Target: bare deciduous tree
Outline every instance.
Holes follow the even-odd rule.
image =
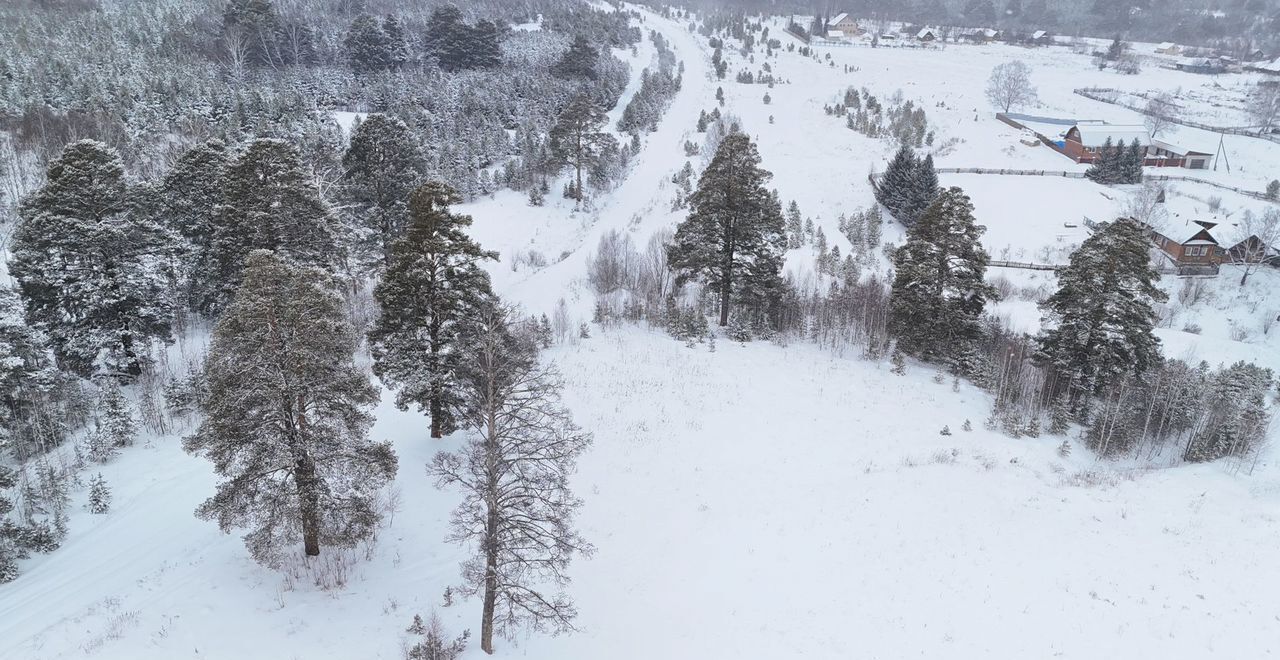
[[[1246,212],[1241,221],[1237,225],[1237,243],[1228,249],[1228,256],[1233,264],[1240,265],[1242,272],[1240,285],[1244,286],[1250,276],[1268,261],[1279,257],[1276,246],[1280,244],[1280,210],[1270,208],[1259,216],[1251,212]]]
[[[1172,95],[1166,92],[1160,92],[1153,95],[1148,99],[1144,113],[1145,117],[1144,122],[1150,135],[1155,138],[1167,130],[1172,123],[1171,119],[1175,116],[1176,108]]]
[[[1248,112],[1254,120],[1260,132],[1267,132],[1280,121],[1280,85],[1257,85],[1250,94],[1248,100]]]
[[[992,71],[986,91],[987,97],[994,106],[1006,112],[1017,106],[1031,105],[1038,102],[1038,94],[1030,79],[1031,68],[1023,62],[1015,60],[998,65]]]
[[[439,452],[427,468],[440,487],[459,486],[465,498],[453,513],[448,541],[471,544],[476,552],[462,565],[463,593],[482,596],[481,647],[492,654],[494,632],[508,637],[522,624],[536,630],[570,631],[577,610],[565,593],[547,593],[548,588],[560,590],[569,580],[566,571],[574,554],[588,555],[594,550],[571,525],[580,503],[567,484],[578,456],[590,443],[590,435],[580,431],[560,402],[561,379],[553,367],[538,364],[535,345],[527,329],[514,325],[515,314],[509,309],[498,309],[487,315],[473,329],[470,351],[460,371],[464,403],[460,417],[464,426],[475,429],[471,439],[459,452]]]

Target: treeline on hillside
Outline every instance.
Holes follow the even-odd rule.
[[[1084,443],[1104,457],[1177,454],[1184,461],[1255,458],[1266,437],[1277,382],[1272,371],[1242,362],[1219,368],[1163,357],[1154,331],[1165,295],[1150,263],[1148,230],[1127,217],[1099,224],[1058,273],[1058,290],[1040,303],[1044,327],[1035,337],[1014,331],[986,310],[1001,294],[986,278],[989,257],[981,241],[984,231],[964,190],[939,187],[930,157],[920,158],[905,145],[877,187],[878,198],[907,228],[907,242],[889,251],[894,268],[887,278],[863,271],[881,245],[878,209],[842,218],[839,226],[852,248],[843,256],[792,201],[784,212],[754,145],[735,124],[719,143],[688,199],[690,211],[673,236],[657,238],[642,252],[619,233],[604,236],[588,267],[588,279],[597,295],[597,321],[646,320],[691,345],[707,343],[713,351],[717,335],[735,341],[808,339],[842,352],[855,348],[866,359],[891,359],[894,373],[905,373],[907,355],[938,369],[937,382],[964,377],[993,395],[994,407],[985,424],[1014,436],[1066,433],[1072,423],[1082,425]],[[801,283],[781,272],[787,249],[810,248],[816,254],[815,277]],[[710,331],[707,315],[724,330]]]
[[[628,15],[552,0],[523,5],[517,11],[497,4],[468,4],[469,16],[450,5],[428,7],[418,3],[367,3],[367,11],[351,12],[346,2],[275,3],[273,0],[174,0],[116,5],[110,12],[93,8],[7,6],[0,11],[7,38],[0,44],[0,129],[8,129],[9,139],[0,139],[0,153],[5,153],[10,205],[41,182],[43,164],[57,156],[63,145],[79,139],[97,139],[116,149],[134,174],[151,177],[160,175],[189,145],[215,138],[234,145],[257,137],[275,137],[295,143],[316,175],[331,181],[339,174],[343,139],[332,110],[379,112],[402,119],[427,157],[429,170],[468,197],[505,187],[530,188],[549,129],[571,97],[584,92],[604,108],[615,104],[628,79],[627,66],[609,54],[608,47],[636,44],[639,30],[628,25]],[[510,25],[543,17],[543,30],[511,31]],[[586,52],[595,58],[565,66],[562,59]],[[592,48],[570,52],[570,41],[582,38]],[[342,11],[310,11],[313,8],[342,5]]]

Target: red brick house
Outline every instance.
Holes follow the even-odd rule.
[[[1096,160],[1109,139],[1114,147],[1122,143],[1127,147],[1137,140],[1145,149],[1144,165],[1155,167],[1179,167],[1191,169],[1206,169],[1213,155],[1188,149],[1150,137],[1145,126],[1137,125],[1115,125],[1099,123],[1081,123],[1070,128],[1064,137],[1061,149],[1063,153],[1078,163],[1091,163]]]
[[[1069,129],[1065,136],[1063,152],[1078,163],[1091,163],[1098,158],[1108,140],[1116,147],[1123,142],[1127,147],[1136,139],[1144,148],[1150,146],[1151,139],[1144,126],[1115,125],[1096,123],[1081,123]]]

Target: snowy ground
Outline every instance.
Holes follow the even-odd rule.
[[[878,363],[834,358],[810,345],[732,344],[691,348],[644,327],[593,328],[594,336],[550,351],[566,378],[565,398],[580,425],[596,434],[574,485],[586,502],[579,523],[599,552],[571,569],[582,631],[561,637],[533,635],[499,645],[498,656],[564,660],[682,658],[1263,658],[1280,651],[1280,567],[1272,559],[1280,528],[1280,472],[1273,449],[1255,466],[1222,463],[1148,470],[1126,461],[1101,464],[1079,445],[1065,459],[1056,451],[1063,437],[1014,440],[982,429],[990,398],[966,384],[935,383],[933,370],[916,364],[900,377]],[[102,468],[117,497],[110,516],[76,513],[64,548],[25,563],[21,579],[0,589],[0,658],[396,658],[408,619],[435,607],[449,629],[478,631],[479,605],[474,599],[441,609],[441,594],[456,578],[462,550],[440,542],[456,494],[434,490],[422,469],[433,453],[460,441],[428,441],[422,416],[396,411],[385,395],[373,435],[392,440],[400,457],[399,511],[377,545],[351,565],[345,589],[322,590],[307,571],[275,572],[253,565],[239,540],[190,515],[215,483],[207,462],[183,454],[176,435],[158,438]],[[681,24],[647,14],[645,27],[662,30],[685,65],[684,88],[619,187],[584,211],[551,194],[546,207],[530,208],[521,193],[505,192],[467,205],[478,241],[503,256],[491,269],[497,290],[532,313],[549,312],[563,298],[575,321],[589,319],[593,298],[583,282],[585,261],[603,232],[627,230],[639,246],[680,217],[671,211],[672,183],[700,109],[712,109],[717,85],[755,139],[785,203],[792,199],[845,251],[836,218],[872,204],[867,172],[882,168],[893,146],[856,134],[821,110],[851,85],[924,98],[946,137],[964,140],[939,166],[1075,168],[1060,154],[1018,146],[1016,131],[994,120],[980,93],[991,65],[1017,55],[1036,67],[1046,115],[1077,111],[1106,119],[1123,110],[1070,95],[1071,86],[1139,84],[1134,79],[1098,72],[1065,51],[958,46],[939,51],[832,49],[855,73],[785,52],[770,64],[788,83],[770,89],[731,82],[741,64],[733,54],[729,82],[710,79],[706,42]],[[1124,193],[1077,180],[945,175],[971,194],[994,257],[1057,263],[1085,234],[1065,224],[1104,218],[1124,207]],[[1246,357],[1280,367],[1275,333],[1231,340],[1232,323],[1255,323],[1276,304],[1277,276],[1268,272],[1242,290],[1229,274],[1208,283],[1203,302],[1174,310],[1161,334],[1171,355],[1193,350],[1216,361]],[[1052,287],[1052,273],[992,270],[1031,292],[998,308],[1033,331],[1038,323],[1033,289]],[[1229,140],[1242,169],[1261,172],[1280,152]],[[1172,72],[1153,69],[1142,86],[1186,84]],[[635,77],[652,51],[641,48],[631,64]],[[1199,212],[1189,198],[1171,202],[1181,214]],[[901,230],[889,224],[884,239],[900,240]],[[1199,335],[1181,330],[1188,321],[1203,326]],[[529,264],[531,249],[548,265]]]

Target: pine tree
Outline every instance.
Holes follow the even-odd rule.
[[[453,71],[469,68],[471,56],[472,41],[469,27],[463,22],[460,10],[453,5],[444,5],[433,10],[428,22],[424,43],[428,55],[434,57],[441,68],[447,71]]]
[[[216,286],[207,312],[219,312],[236,292],[247,255],[255,249],[272,250],[279,258],[335,271],[344,258],[337,237],[337,224],[330,209],[321,199],[314,183],[304,167],[297,148],[284,140],[258,139],[250,143],[232,164],[227,173],[226,197],[212,241],[209,269]]]
[[[719,298],[719,325],[728,325],[732,305],[737,304],[754,314],[769,313],[781,294],[782,283],[780,274],[786,243],[783,217],[777,198],[764,187],[773,174],[761,168],[757,148],[745,134],[734,132],[725,137],[700,179],[697,190],[690,196],[691,214],[679,224],[669,253],[669,262],[680,283],[695,277],[701,278]]]
[[[50,164],[45,185],[21,203],[19,223],[12,238],[10,268],[25,302],[27,321],[47,336],[61,366],[84,378],[98,373],[127,379],[140,375],[152,342],[170,339],[172,307],[164,292],[166,284],[161,256],[169,244],[167,234],[142,214],[135,212],[119,155],[100,142],[84,140],[71,144]]]
[[[321,544],[348,548],[373,535],[382,516],[375,504],[377,490],[394,477],[398,463],[389,443],[373,443],[366,437],[373,420],[370,411],[379,396],[368,375],[354,363],[359,338],[348,321],[332,278],[319,269],[295,266],[265,250],[249,253],[241,287],[215,327],[206,363],[208,395],[201,408],[205,416],[196,433],[183,440],[186,451],[209,458],[222,479],[215,495],[198,507],[197,516],[216,520],[224,533],[241,526],[251,528],[243,539],[255,561],[277,566],[287,544],[302,540],[306,556],[319,555]]]
[[[1040,306],[1045,328],[1038,337],[1037,362],[1052,369],[1060,382],[1067,383],[1073,402],[1078,402],[1082,394],[1097,393],[1126,374],[1140,374],[1160,362],[1159,341],[1152,332],[1156,321],[1155,304],[1167,300],[1167,295],[1156,286],[1159,276],[1150,264],[1147,232],[1136,220],[1121,219],[1101,225],[1071,256],[1069,265],[1057,273],[1059,289]]]
[[[599,76],[597,69],[597,62],[600,54],[585,36],[578,35],[571,44],[569,48],[551,68],[551,73],[557,77],[567,79],[597,80]]]
[[[458,428],[455,413],[459,403],[456,380],[457,364],[465,348],[462,335],[464,328],[494,303],[488,275],[480,265],[484,260],[497,260],[497,253],[484,251],[464,233],[471,224],[471,217],[450,212],[450,206],[462,200],[447,185],[434,182],[419,187],[409,198],[411,221],[407,234],[393,245],[390,266],[373,294],[382,311],[368,334],[375,372],[387,385],[400,388],[396,402],[402,410],[414,403],[431,417],[431,437],[440,438]]]
[[[549,135],[551,154],[559,165],[571,165],[574,169],[576,182],[573,198],[580,203],[585,199],[583,184],[583,173],[596,165],[612,144],[616,149],[616,138],[602,130],[606,121],[606,114],[587,94],[582,93],[575,96],[560,114]]]
[[[908,232],[906,244],[894,252],[895,276],[890,303],[890,327],[903,351],[925,360],[935,361],[946,360],[958,373],[971,373],[971,350],[981,333],[979,321],[987,300],[996,298],[998,293],[983,279],[989,258],[979,241],[986,228],[976,223],[971,202],[959,187],[945,189]]]
[[[590,435],[580,432],[559,400],[562,382],[552,367],[540,365],[528,329],[513,327],[511,311],[496,308],[473,327],[467,353],[459,369],[465,419],[462,425],[476,430],[467,445],[457,452],[439,452],[427,469],[441,487],[460,486],[465,499],[454,512],[448,541],[470,544],[475,552],[462,566],[463,594],[482,596],[481,648],[492,654],[494,633],[511,636],[519,625],[527,624],[536,629],[568,630],[577,611],[566,595],[545,593],[547,586],[561,587],[568,581],[565,571],[574,554],[589,555],[593,549],[572,527],[572,519],[581,502],[567,487],[578,456],[590,443]]]
[[[112,498],[111,492],[102,474],[99,473],[91,480],[87,506],[88,511],[93,514],[99,515],[108,513],[110,509]]]
[[[15,472],[0,463],[0,586],[13,580],[18,576],[17,560],[27,556],[27,531],[8,520],[7,516],[15,508],[7,493],[17,484]],[[0,449],[4,449],[4,443],[0,439]]]
[[[482,19],[476,23],[469,33],[472,44],[470,50],[470,68],[496,68],[502,64],[501,41],[501,34],[496,24],[487,19]]]
[[[367,116],[352,133],[350,145],[343,156],[342,163],[344,170],[342,196],[357,224],[355,251],[369,270],[385,268],[390,257],[391,245],[403,232],[408,219],[407,202],[410,194],[418,184],[426,167],[421,151],[409,129],[402,121],[379,114]]]
[[[231,158],[224,143],[218,140],[211,140],[193,147],[183,154],[164,178],[160,187],[162,214],[170,230],[182,238],[182,248],[179,252],[180,266],[188,307],[194,311],[207,309],[214,294],[205,269],[212,250],[212,242],[219,223],[219,214],[225,203],[224,182]]]
[[[387,35],[376,19],[366,14],[361,14],[354,19],[343,41],[346,57],[353,71],[360,73],[367,73],[385,70],[391,67],[392,61],[391,43]]]
[[[392,15],[388,15],[383,18],[382,31],[386,38],[387,45],[388,67],[393,71],[401,69],[409,60],[410,56],[408,39],[398,18]]]
[[[1274,180],[1267,186],[1265,194],[1266,198],[1270,200],[1276,201],[1280,200],[1280,180]]]
[[[906,363],[904,354],[900,350],[895,347],[895,349],[891,355],[891,363],[892,365],[891,372],[897,375],[905,375],[906,371]]]

